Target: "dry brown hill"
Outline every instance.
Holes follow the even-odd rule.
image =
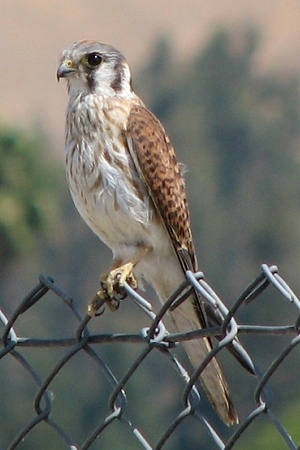
[[[67,45],[75,40],[86,38],[95,38],[99,40],[109,42],[118,47],[126,54],[134,70],[145,65],[154,38],[162,34],[169,34],[172,38],[179,57],[190,54],[206,42],[211,33],[221,24],[240,28],[250,23],[256,23],[263,33],[263,44],[257,58],[258,64],[264,71],[274,67],[282,70],[298,68],[300,64],[298,45],[300,38],[300,0],[252,0],[248,2],[241,0],[155,0],[148,2],[141,0],[21,0],[1,0],[0,20],[1,64],[0,88],[1,98],[0,120],[10,123],[29,124],[38,118],[42,123],[45,121],[50,132],[57,141],[59,148],[62,143],[64,112],[66,100],[65,87],[56,83],[55,75],[59,52]]]

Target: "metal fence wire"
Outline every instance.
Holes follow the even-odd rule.
[[[262,265],[260,273],[242,293],[229,310],[206,281],[202,272],[197,273],[187,272],[185,281],[156,315],[151,305],[145,298],[125,284],[127,297],[124,301],[133,301],[141,310],[150,325],[132,334],[124,333],[113,334],[109,333],[91,334],[89,330],[92,321],[97,320],[99,329],[106,316],[106,312],[96,318],[82,317],[72,301],[49,276],[40,276],[38,283],[24,299],[10,317],[0,310],[0,320],[3,326],[0,357],[2,368],[1,380],[12,375],[5,371],[6,361],[14,359],[14,372],[22,369],[22,379],[13,379],[15,384],[28,377],[35,388],[35,396],[31,402],[32,415],[24,417],[23,429],[14,429],[14,416],[2,414],[0,426],[0,447],[10,449],[21,448],[26,441],[32,449],[42,448],[35,440],[35,429],[43,425],[43,433],[50,436],[54,433],[59,445],[51,448],[87,449],[96,448],[123,448],[119,438],[117,447],[112,434],[110,446],[102,447],[101,436],[118,421],[123,434],[130,434],[135,448],[150,450],[169,449],[178,429],[188,420],[190,429],[196,426],[204,432],[209,444],[202,448],[201,439],[193,448],[227,449],[240,448],[244,436],[253,434],[253,444],[255,443],[254,424],[261,420],[268,423],[272,434],[281,441],[281,448],[294,449],[299,448],[275,411],[274,402],[277,395],[283,397],[285,392],[277,392],[272,385],[275,376],[286,362],[299,342],[300,302],[292,290],[279,274],[276,266]],[[210,360],[231,343],[243,364],[254,372],[252,396],[243,410],[248,412],[240,419],[240,425],[228,428],[226,439],[220,432],[207,405],[203,406],[203,394],[197,385],[198,376]],[[61,422],[59,412],[54,413],[55,384],[56,379],[66,377],[65,384],[74,385],[74,397],[78,383],[75,372],[64,375],[63,368],[75,357],[79,362],[84,353],[93,366],[92,371],[97,374],[92,383],[102,383],[105,379],[111,387],[104,407],[99,408],[99,417],[94,417],[95,428],[85,436],[85,442],[78,443]],[[167,418],[168,426],[161,433],[148,427],[146,414],[144,423],[142,410],[138,426],[131,416],[131,398],[127,391],[128,382],[154,352],[161,353],[160,363],[169,365],[174,376],[180,377],[183,388],[176,401],[179,413]],[[67,306],[67,310],[77,323],[73,334],[65,339],[55,336],[51,338],[19,337],[17,331],[20,318],[34,314],[34,305],[41,301],[46,302],[50,293]],[[208,308],[218,320],[208,329],[179,334],[169,333],[163,323],[168,310],[181,301],[189,289],[198,289]],[[241,309],[254,300],[258,301],[271,290],[272,297],[276,296],[283,302],[290,303],[294,312],[294,321],[289,325],[253,325],[236,323]],[[200,339],[204,336],[217,336],[217,343],[202,365],[189,376],[177,356],[177,344],[188,339]],[[285,335],[285,345],[264,370],[260,369],[239,343],[245,336],[260,336],[263,353],[264,338]],[[109,361],[105,361],[96,351],[100,346],[110,343],[112,353],[116,344],[131,346],[139,344],[139,354],[119,377]],[[49,370],[46,377],[41,376],[38,358],[32,362],[25,351],[29,350],[39,352],[43,349],[43,358],[55,348],[63,348],[64,352]],[[7,428],[13,429],[13,438],[9,443],[1,442],[1,431]],[[162,408],[158,400],[147,414],[157,414],[153,407]],[[289,381],[300,387],[299,376]],[[8,394],[13,403],[14,391],[11,387]],[[233,360],[242,375],[245,371]],[[169,415],[168,411],[159,411],[164,415]],[[149,386],[149,390],[157,388]],[[235,386],[230,386],[232,392]],[[74,416],[79,412],[74,410]]]

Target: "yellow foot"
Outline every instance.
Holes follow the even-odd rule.
[[[88,305],[88,315],[93,316],[102,314],[102,312],[98,313],[96,312],[106,303],[109,308],[113,311],[117,310],[119,306],[119,300],[125,297],[126,293],[123,288],[126,281],[133,289],[137,289],[137,281],[133,273],[134,263],[129,262],[115,269],[111,270],[101,283],[102,288],[95,296]]]
[[[104,311],[104,306],[107,301],[110,300],[106,291],[102,290],[99,290],[89,303],[88,306],[87,310],[87,314],[92,317],[97,315],[97,316],[101,315]],[[98,314],[98,310],[103,306],[103,310],[99,313]]]
[[[114,298],[117,295],[124,295],[123,288],[125,281],[134,289],[138,288],[137,287],[137,281],[133,273],[134,263],[130,262],[110,271],[107,276],[102,282],[102,286],[107,293],[110,298]]]

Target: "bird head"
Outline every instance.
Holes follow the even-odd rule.
[[[132,91],[130,70],[124,56],[112,46],[94,41],[85,41],[75,42],[71,47],[63,51],[57,73],[57,79],[64,78],[67,80],[70,94],[84,94],[95,93],[105,97],[114,96],[129,96]]]

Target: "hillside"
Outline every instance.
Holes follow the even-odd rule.
[[[58,57],[62,49],[75,40],[89,37],[108,42],[120,48],[127,56],[135,72],[146,65],[154,41],[159,35],[168,34],[174,40],[178,58],[184,58],[204,46],[216,27],[225,25],[238,30],[250,23],[256,24],[262,34],[262,44],[256,61],[263,70],[276,69],[291,70],[300,66],[298,43],[300,39],[300,3],[296,0],[283,1],[265,0],[253,0],[249,3],[238,0],[227,0],[223,3],[216,0],[178,0],[170,5],[170,0],[151,0],[153,2],[112,0],[108,2],[104,0],[85,1],[75,0],[63,2],[59,0],[26,0],[2,0],[1,5],[0,30],[2,67],[0,80],[1,102],[1,120],[8,123],[31,124],[37,121],[44,125],[60,148],[62,142],[64,113],[66,98],[63,82],[58,87],[55,77]]]

